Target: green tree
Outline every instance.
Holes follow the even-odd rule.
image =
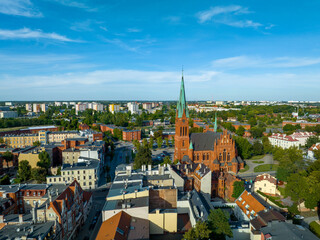
[[[140,145],[139,141],[135,139],[135,140],[132,141],[132,142],[134,146],[137,150],[139,149]]]
[[[140,169],[142,165],[147,165],[152,164],[152,155],[151,150],[147,147],[141,146],[137,152],[137,153],[134,160],[134,169]]]
[[[61,175],[61,167],[58,167],[57,171],[57,175]]]
[[[252,147],[253,153],[255,155],[260,155],[264,154],[264,152],[263,143],[262,145],[259,141],[255,141]]]
[[[169,137],[165,138],[166,146],[169,147],[169,138],[167,138]]]
[[[114,138],[121,140],[123,140],[123,137],[122,130],[118,129],[120,128],[116,128],[113,130],[113,134]]]
[[[307,181],[306,177],[302,176],[301,174],[295,173],[288,177],[286,186],[285,187],[285,191],[286,195],[291,197],[291,198],[295,203],[300,204],[308,192],[306,187],[307,185]]]
[[[151,137],[149,141],[149,148],[152,149],[153,147],[154,142],[154,138]]]
[[[188,240],[204,240],[209,239],[211,231],[208,227],[207,223],[206,222],[198,221],[195,226],[195,227],[190,229],[189,231],[184,234],[183,239]]]
[[[31,173],[32,179],[36,180],[38,184],[39,183],[45,183],[46,181],[46,177],[47,173],[46,169],[42,168],[32,168]]]
[[[264,136],[262,139],[263,148],[265,153],[271,153],[273,149],[273,148],[267,136]]]
[[[249,130],[253,138],[259,138],[263,136],[263,132],[265,131],[265,128],[261,127],[253,127]]]
[[[172,164],[171,160],[169,156],[165,156],[161,165]]]
[[[316,149],[318,150],[314,150],[314,156],[316,160],[320,160],[320,149]]]
[[[244,184],[244,182],[240,181],[235,181],[233,184],[233,188],[234,186],[232,197],[234,198],[238,198],[245,189]]]
[[[312,136],[308,138],[306,142],[306,145],[304,145],[308,148],[310,148],[312,145],[317,143],[320,142],[320,140],[318,136]]]
[[[211,239],[219,240],[223,240],[227,237],[226,236],[230,237],[234,237],[229,223],[229,214],[221,209],[219,208],[220,209],[210,210],[210,213],[208,217],[208,226],[211,231],[211,236],[210,234]]]
[[[31,167],[28,161],[26,160],[24,160],[19,163],[18,174],[18,176],[21,182],[24,182],[30,179],[31,175]]]
[[[42,151],[39,155],[39,161],[37,162],[37,166],[46,170],[47,174],[48,172],[48,171],[51,165],[51,160],[49,155],[46,151]]]
[[[243,136],[245,132],[245,128],[243,126],[239,126],[239,127],[236,131],[236,133],[237,135],[242,137]]]
[[[161,148],[163,140],[162,141],[162,137],[158,137],[157,140],[157,144],[158,148]]]
[[[34,143],[33,141],[33,146],[36,146],[37,147],[41,145],[40,141],[35,141]]]
[[[2,154],[2,156],[6,162],[7,166],[8,169],[9,166],[9,162],[13,161],[14,156],[13,156],[12,152],[6,151],[6,152]]]
[[[148,142],[146,138],[144,138],[142,144],[144,147],[148,147]]]
[[[239,154],[242,158],[243,159],[249,159],[252,155],[252,146],[248,140],[242,137],[238,137],[236,136],[234,137],[237,148]]]

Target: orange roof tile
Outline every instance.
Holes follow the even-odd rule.
[[[236,201],[236,203],[240,208],[248,217],[249,219],[251,215],[252,215],[256,216],[258,212],[259,212],[265,209],[265,207],[250,193],[245,190]],[[255,212],[251,213],[253,209],[253,211]]]
[[[127,240],[128,235],[130,227],[131,217],[130,215],[123,211],[121,211],[112,217],[103,222],[97,235],[96,240],[111,240],[115,239],[120,240]]]

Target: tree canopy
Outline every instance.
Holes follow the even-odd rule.
[[[18,175],[20,181],[23,182],[24,182],[30,179],[31,177],[31,167],[28,161],[26,160],[24,160],[19,162]]]
[[[233,235],[229,222],[229,214],[221,209],[219,208],[220,209],[211,210],[209,215],[208,218],[208,226],[211,231],[210,238],[216,240],[224,240],[225,236],[232,237]]]
[[[134,160],[134,169],[138,169],[141,168],[142,165],[147,165],[152,164],[152,154],[150,149],[148,148],[150,147],[141,146],[138,150]]]

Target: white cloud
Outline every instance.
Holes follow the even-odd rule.
[[[170,22],[172,24],[179,24],[181,21],[181,17],[179,16],[169,16],[165,18],[164,19],[164,20]]]
[[[45,33],[40,30],[32,30],[28,28],[21,28],[23,29],[14,30],[10,30],[0,29],[0,39],[48,39],[65,42],[82,42],[78,40],[74,40],[58,34],[56,33]]]
[[[136,28],[129,28],[128,27],[127,32],[140,32],[143,30]]]
[[[6,14],[9,15],[21,16],[28,17],[43,17],[42,13],[40,12],[36,9],[34,7],[30,0],[1,0],[0,3],[0,13]]]
[[[233,13],[234,14],[244,14],[249,13],[248,9],[241,6],[236,5],[232,5],[230,6],[223,6],[212,7],[208,10],[202,11],[197,13],[196,15],[198,19],[199,22],[202,23],[206,22],[210,20],[215,16],[217,15]]]
[[[100,30],[101,29],[107,32],[109,31],[106,27],[100,26]]]
[[[104,38],[103,40],[107,43],[109,43],[117,46],[123,49],[133,52],[137,52],[138,50],[138,48],[136,47],[132,47],[130,46],[126,43],[119,39],[108,39]]]
[[[212,62],[212,66],[216,68],[229,69],[252,68],[290,68],[310,66],[316,64],[320,64],[320,58],[300,57],[284,57],[266,58],[247,56],[237,56],[228,58],[218,59]]]
[[[250,27],[256,28],[261,26],[263,25],[257,22],[254,22],[250,20],[244,20],[236,21],[228,19],[229,20],[225,19],[226,20],[216,20],[215,22],[224,24],[230,26],[241,28],[245,28]]]
[[[75,7],[78,8],[83,9],[90,12],[94,12],[98,10],[97,8],[93,8],[89,6],[83,1],[67,0],[53,0],[53,1],[65,6],[71,7]]]

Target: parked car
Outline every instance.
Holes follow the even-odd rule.
[[[300,215],[296,215],[293,217],[300,220],[304,219],[304,217]]]

